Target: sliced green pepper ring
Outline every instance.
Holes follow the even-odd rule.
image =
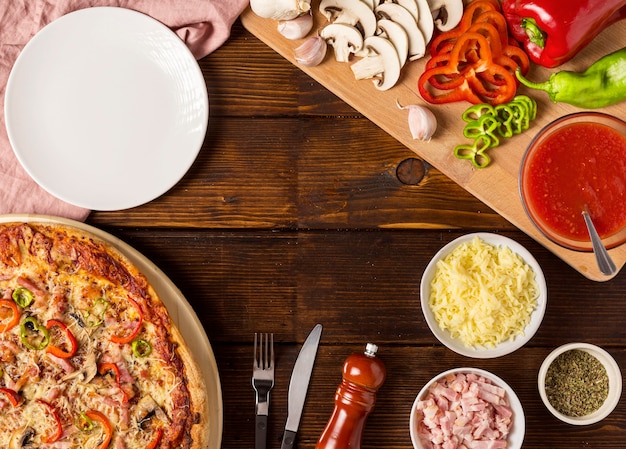
[[[516,103],[520,103],[526,106],[528,114],[530,120],[534,120],[536,117],[537,109],[537,105],[535,100],[525,95],[518,95],[511,101]]]
[[[48,329],[37,321],[35,317],[29,316],[20,323],[20,338],[22,343],[28,348],[32,350],[41,350],[47,347],[50,341],[50,337]]]
[[[12,294],[12,298],[18,306],[22,308],[26,308],[32,303],[34,299],[34,295],[31,291],[26,288],[22,287],[17,287]]]
[[[494,147],[500,144],[499,138],[496,136],[495,132],[499,124],[497,118],[491,115],[484,115],[479,118],[467,124],[464,128],[463,132],[464,136],[471,139],[475,139],[481,136],[486,136],[490,139],[489,147]]]
[[[505,138],[509,138],[513,136],[514,132],[513,128],[513,124],[514,114],[512,109],[506,104],[496,105],[496,113],[499,121],[498,132],[501,136]]]
[[[81,412],[75,422],[75,426],[81,431],[84,432],[88,432],[94,429],[94,424],[92,420],[87,416],[85,412]]]
[[[530,125],[530,121],[529,112],[526,106],[522,103],[512,102],[508,104],[513,112],[513,128],[514,134],[519,134],[528,129]]]
[[[84,316],[86,324],[90,327],[96,327],[103,323],[105,314],[111,304],[105,299],[100,297],[95,300],[94,304],[91,308],[89,312],[85,312]]]
[[[133,354],[138,357],[146,357],[151,353],[152,349],[152,345],[148,341],[141,339],[135,339],[131,345]]]
[[[480,118],[485,115],[489,115],[494,116],[496,115],[494,107],[491,105],[486,103],[482,103],[471,106],[465,110],[462,115],[462,119],[466,122],[471,122]]]
[[[490,157],[485,153],[490,147],[490,140],[487,136],[481,135],[476,138],[472,144],[468,145],[457,145],[454,150],[455,156],[460,159],[468,159],[477,168],[484,168],[490,164]]]

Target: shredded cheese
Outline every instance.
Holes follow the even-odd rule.
[[[461,244],[436,264],[436,272],[430,286],[429,306],[439,327],[450,332],[453,338],[458,339],[467,347],[483,347],[492,348],[504,341],[524,335],[524,331],[537,304],[539,289],[533,269],[516,253],[506,246],[496,246],[486,243],[477,236],[472,241]]]

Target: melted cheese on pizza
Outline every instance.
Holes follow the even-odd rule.
[[[156,300],[144,277],[134,273],[97,243],[43,228],[39,231],[25,225],[0,228],[0,344],[0,448],[120,448],[189,447],[189,430],[195,418],[189,411],[189,399],[183,366],[167,333],[169,319],[162,304]]]

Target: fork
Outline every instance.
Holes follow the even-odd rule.
[[[267,437],[267,423],[269,407],[269,394],[274,384],[274,361],[273,334],[254,334],[254,356],[252,384],[256,394],[255,445],[255,449],[265,449]]]

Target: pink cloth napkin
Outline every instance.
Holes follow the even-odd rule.
[[[38,186],[23,169],[17,160],[10,146],[4,122],[4,100],[6,85],[13,63],[24,46],[41,28],[58,18],[74,10],[97,6],[116,6],[136,10],[153,17],[172,29],[186,44],[197,59],[204,57],[222,45],[229,37],[232,24],[247,5],[249,0],[11,0],[4,1],[0,11],[0,214],[14,213],[54,215],[83,221],[91,211],[68,204],[51,195]]]

